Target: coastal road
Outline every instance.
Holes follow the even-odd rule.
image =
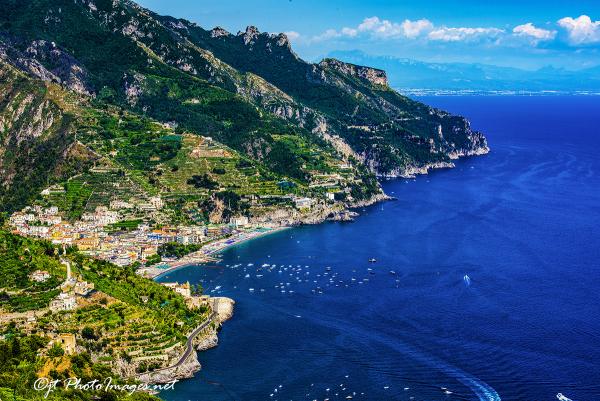
[[[191,353],[194,349],[193,345],[193,341],[198,334],[205,328],[210,324],[217,315],[217,313],[213,311],[210,316],[189,335],[186,344],[186,348],[184,352],[181,356],[177,363],[171,366],[170,368],[176,368],[182,365],[187,359]]]
[[[211,323],[217,315],[217,313],[213,311],[206,320],[202,323],[195,329],[189,335],[186,342],[184,351],[177,362],[173,365],[148,372],[140,373],[135,376],[142,376],[148,374],[152,374],[170,369],[174,369],[177,368],[183,364],[194,350],[193,341],[197,335]]]

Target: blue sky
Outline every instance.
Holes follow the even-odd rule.
[[[287,32],[296,52],[305,59],[313,61],[333,50],[361,50],[367,53],[438,62],[473,62],[525,68],[537,68],[548,65],[573,69],[600,65],[600,0],[561,1],[513,0],[496,1],[494,5],[482,0],[396,0],[345,1],[309,0],[235,0],[201,1],[179,0],[138,0],[140,4],[160,14],[166,14],[191,20],[206,28],[211,28],[218,25],[234,33],[254,24],[263,32]]]

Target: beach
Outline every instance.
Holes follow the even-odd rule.
[[[198,265],[219,259],[215,256],[229,248],[251,240],[291,228],[291,227],[284,226],[271,228],[265,227],[260,227],[245,231],[240,231],[229,237],[220,239],[206,244],[199,250],[176,260],[167,262],[162,262],[152,266],[139,268],[136,272],[140,275],[147,278],[155,279],[163,275],[181,268],[192,265]]]

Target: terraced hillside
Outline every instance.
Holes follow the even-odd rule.
[[[89,259],[69,250],[65,253],[47,242],[33,240],[0,231],[0,250],[4,258],[0,262],[0,278],[4,284],[0,292],[0,329],[5,335],[16,327],[4,324],[4,320],[21,321],[15,326],[49,338],[64,333],[74,334],[78,352],[92,355],[94,362],[126,377],[130,377],[139,372],[167,365],[178,358],[187,339],[187,335],[209,317],[210,309],[205,306],[189,310],[182,296],[159,284],[136,275],[133,269],[118,267],[105,262]],[[78,298],[78,307],[73,310],[54,310],[48,307],[48,302],[65,288],[67,264],[71,267],[71,275],[94,285],[95,292]],[[37,367],[42,373],[51,369],[68,372],[68,367],[50,359]],[[50,276],[45,282],[39,282],[31,278],[31,273],[41,270],[49,271]],[[51,352],[42,351],[41,356],[52,356]]]

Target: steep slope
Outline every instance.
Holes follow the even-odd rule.
[[[151,18],[149,13],[130,2],[42,1],[25,3],[17,1],[3,0],[3,9],[9,12],[2,14],[2,25],[9,28],[11,34],[20,38],[21,47],[31,47],[31,43],[38,41],[51,42],[75,58],[89,74],[91,89],[100,100],[124,106],[164,122],[173,122],[181,127],[199,134],[208,135],[262,161],[281,174],[291,173],[301,180],[307,179],[307,173],[295,169],[282,171],[277,159],[284,156],[294,166],[302,165],[301,156],[284,147],[277,145],[273,134],[290,134],[303,136],[305,141],[315,142],[315,138],[310,136],[300,127],[288,124],[271,114],[263,112],[246,100],[243,94],[256,96],[258,102],[280,107],[291,100],[256,76],[239,74],[205,52],[183,44],[183,39]],[[205,79],[212,77],[226,89],[215,86]],[[272,148],[278,148],[283,154],[272,155]],[[48,68],[46,59],[35,57],[42,64]],[[238,93],[233,81],[241,88]]]
[[[14,34],[33,40],[43,39],[58,43],[86,67],[101,98],[130,106],[162,121],[174,121],[187,129],[207,134],[255,157],[263,158],[269,163],[270,134],[280,130],[315,139],[310,132],[326,140],[346,155],[351,155],[368,164],[372,170],[381,175],[401,175],[431,164],[444,163],[455,157],[487,152],[487,144],[482,134],[472,131],[465,120],[402,97],[388,87],[385,72],[326,59],[317,65],[304,62],[292,50],[286,36],[261,33],[252,26],[234,36],[220,28],[207,31],[188,21],[159,16],[129,1],[85,0],[51,2],[38,0],[27,6],[14,0],[1,0],[9,11],[4,25]],[[288,124],[272,117],[284,118]]]
[[[208,49],[219,58],[241,71],[255,73],[325,117],[327,124],[321,131],[341,136],[377,173],[384,175],[398,175],[413,167],[419,167],[429,163],[444,162],[459,156],[484,153],[488,150],[485,138],[481,133],[473,132],[465,119],[430,107],[402,96],[389,88],[385,71],[344,63],[334,59],[326,59],[318,64],[310,64],[300,59],[292,50],[286,36],[261,33],[254,27],[250,27],[234,36],[220,28],[208,31],[180,19],[177,24],[180,33],[186,35],[199,46]],[[164,17],[163,21],[170,21],[169,17]]]
[[[66,178],[85,168],[93,157],[89,151],[74,141],[73,133],[74,127],[72,110],[68,97],[60,87],[32,80],[0,59],[0,212],[15,210],[27,203],[45,186],[54,181]]]

